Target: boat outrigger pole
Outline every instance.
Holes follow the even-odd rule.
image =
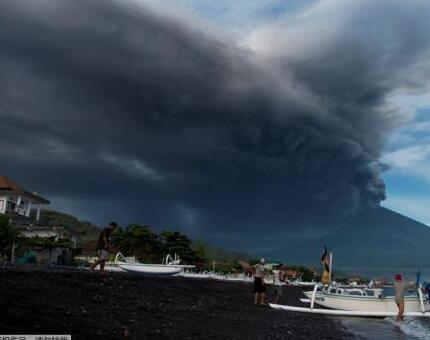
[[[312,310],[314,309],[314,305],[317,291],[320,285],[321,284],[315,284],[313,291],[311,302],[310,309]]]
[[[425,313],[424,301],[422,291],[422,287],[420,283],[418,286],[418,293],[420,301],[420,305],[422,313]]]

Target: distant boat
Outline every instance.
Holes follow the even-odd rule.
[[[214,274],[210,272],[203,272],[199,273],[191,272],[182,272],[181,276],[188,278],[205,279],[213,278],[214,276]]]
[[[115,265],[125,271],[136,274],[150,276],[171,276],[176,275],[182,272],[183,268],[192,268],[195,266],[184,265],[180,265],[180,260],[175,253],[174,259],[168,254],[162,264],[147,264],[135,262],[127,262],[124,256],[120,253],[117,253],[115,260]]]
[[[301,277],[293,281],[292,282],[291,280],[289,284],[295,286],[314,286],[318,283],[314,281],[303,281]]]

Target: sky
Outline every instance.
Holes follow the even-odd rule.
[[[290,233],[315,234],[322,231],[317,222],[327,216],[352,215],[361,210],[382,205],[425,223],[430,223],[428,208],[430,180],[429,172],[430,80],[430,4],[424,0],[399,1],[281,0],[214,1],[204,0],[120,0],[12,1],[0,0],[0,142],[4,149],[0,162],[1,172],[51,200],[53,208],[68,212],[101,225],[114,219],[122,223],[147,223],[157,229],[180,229],[195,238],[203,238],[217,244],[253,248],[263,247]]]

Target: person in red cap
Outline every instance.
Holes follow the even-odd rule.
[[[394,278],[395,280],[394,284],[395,292],[395,301],[397,305],[399,310],[397,315],[396,320],[402,320],[403,322],[403,316],[405,303],[404,300],[405,291],[407,284],[406,284],[402,281],[402,277],[400,274],[396,274]]]

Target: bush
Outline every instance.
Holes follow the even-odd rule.
[[[17,230],[11,225],[7,216],[0,216],[0,253],[2,257],[10,258],[11,253],[13,244],[17,242],[19,238],[19,234]]]

